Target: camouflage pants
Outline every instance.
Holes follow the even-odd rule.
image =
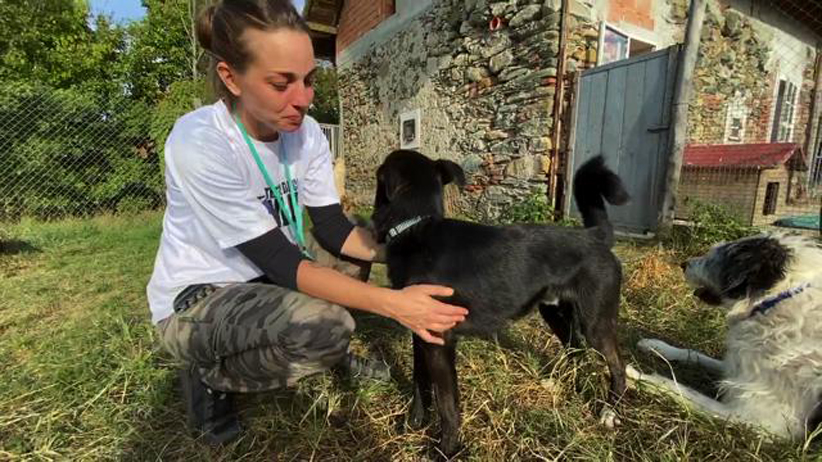
[[[289,386],[303,377],[326,370],[341,361],[346,354],[355,323],[346,308],[277,285],[258,283],[238,283],[222,287],[194,303],[186,310],[172,315],[159,323],[157,329],[162,346],[180,362],[198,365],[203,380],[210,388],[226,392],[249,392],[269,390]],[[308,237],[308,246],[318,263],[362,280],[367,280],[371,264],[345,261],[335,257],[320,247],[313,238]]]

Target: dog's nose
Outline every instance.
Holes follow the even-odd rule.
[[[688,261],[683,261],[680,265],[681,269],[684,271],[686,271],[688,266]]]

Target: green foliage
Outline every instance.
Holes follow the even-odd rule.
[[[95,92],[113,92],[119,90],[121,70],[119,63],[125,48],[125,30],[110,23],[106,17],[95,18],[93,27],[89,27],[88,18],[89,12],[87,2],[72,0],[9,0],[0,3],[0,82],[16,81],[35,82],[59,88],[82,87]]]
[[[316,72],[314,83],[315,97],[312,105],[308,113],[320,123],[335,124],[339,124],[339,110],[338,81],[336,69],[329,66],[319,66]]]
[[[176,119],[210,99],[206,88],[202,52],[193,36],[196,15],[213,0],[142,0],[148,14],[141,20],[121,27],[105,16],[91,17],[87,0],[0,0],[0,219],[15,219],[27,215],[44,218],[95,213],[106,211],[129,213],[161,204],[164,186],[161,166],[164,143]],[[310,113],[320,122],[339,123],[336,69],[321,65],[315,80],[316,99]]]
[[[160,101],[173,83],[184,80],[200,80],[203,76],[202,52],[194,36],[194,29],[197,13],[212,1],[206,0],[142,0],[148,12],[145,18],[129,26],[129,33],[132,39],[130,48],[126,58],[126,69],[132,97],[153,102]]]
[[[528,196],[520,202],[516,203],[505,209],[501,213],[498,220],[500,224],[531,223],[540,223],[545,224],[552,223],[564,226],[579,226],[578,220],[570,218],[564,218],[554,223],[555,216],[555,212],[553,208],[548,202],[544,193],[537,191]]]
[[[150,124],[150,135],[156,144],[158,151],[162,154],[166,139],[177,119],[183,115],[195,109],[206,97],[206,83],[202,80],[195,81],[183,80],[172,84],[163,98],[157,105]]]
[[[721,242],[731,241],[757,233],[758,229],[743,222],[742,218],[726,207],[720,204],[696,201],[692,208],[691,219],[692,224],[688,227],[678,227],[671,231],[670,244],[673,249],[687,256],[699,255],[705,252],[712,246]]]
[[[6,191],[17,192],[0,198],[0,217],[11,218],[27,215],[46,217],[83,214],[116,207],[122,199],[136,197],[156,205],[161,198],[162,181],[157,164],[158,159],[148,148],[148,108],[119,98],[105,98],[80,90],[62,90],[40,85],[11,84],[0,88],[0,120],[16,122],[0,124],[0,152],[4,153],[0,167],[0,182]]]

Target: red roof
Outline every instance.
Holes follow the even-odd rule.
[[[754,144],[702,145],[688,145],[685,149],[683,161],[683,166],[690,167],[702,167],[713,168],[722,167],[767,169],[783,165],[797,154],[795,168],[804,169],[804,159],[800,145],[795,143],[760,143]]]

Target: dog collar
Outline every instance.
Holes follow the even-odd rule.
[[[387,242],[389,242],[395,238],[408,229],[412,227],[428,217],[425,216],[416,216],[416,217],[406,220],[393,227],[389,229],[387,236]]]
[[[749,318],[759,314],[765,315],[770,310],[783,301],[799,294],[809,287],[810,287],[810,283],[806,283],[782,292],[772,297],[770,297],[756,304],[750,313]]]

